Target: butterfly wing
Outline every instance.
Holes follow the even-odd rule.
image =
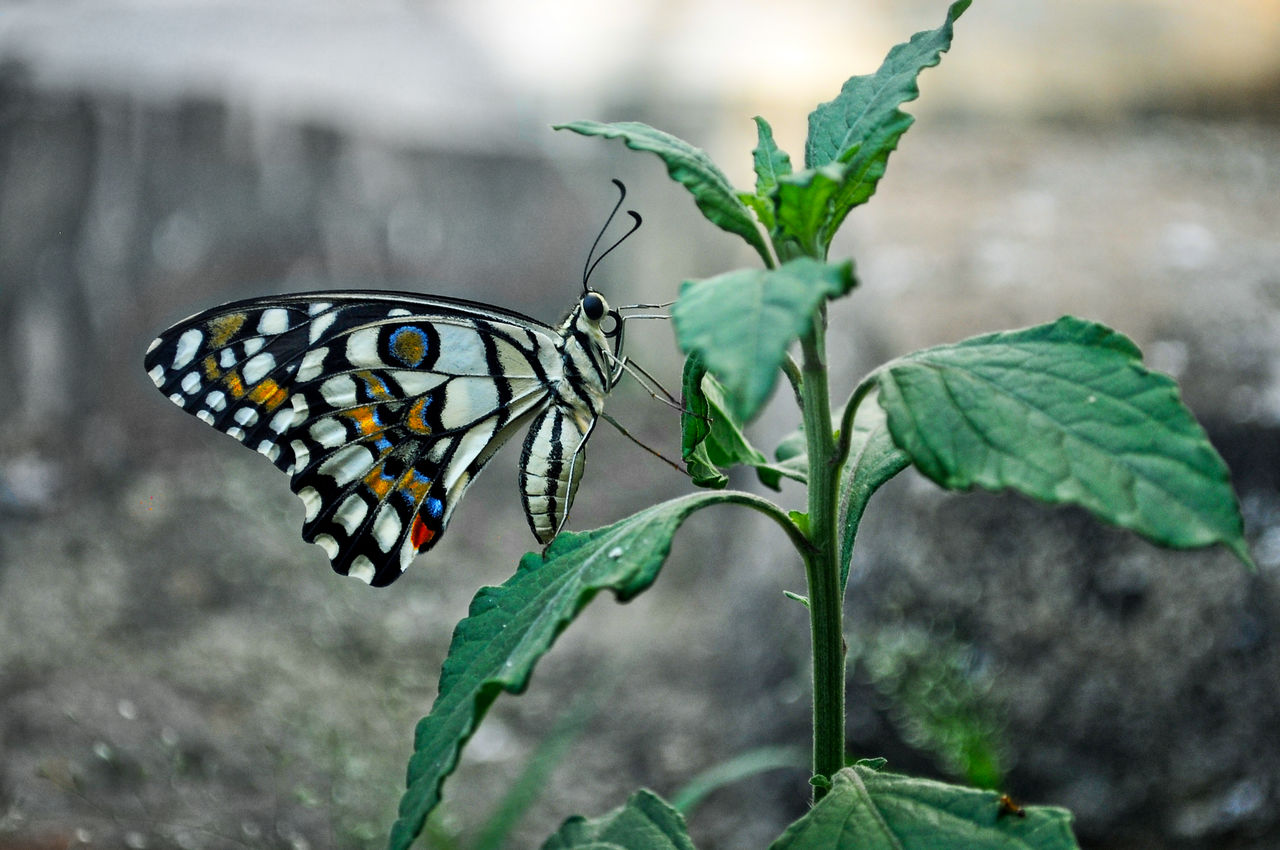
[[[467,302],[375,292],[343,292],[273,297],[229,304],[192,317],[166,330],[149,348],[144,365],[156,386],[181,408],[266,456],[287,475],[306,508],[302,537],[323,547],[335,570],[381,586],[396,580],[417,554],[434,546],[470,481],[503,443],[550,404],[550,388],[564,369],[556,348],[556,331],[525,316]]]

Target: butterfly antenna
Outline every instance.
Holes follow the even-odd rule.
[[[601,416],[625,437],[643,449],[656,457],[683,475],[691,477],[689,473],[657,450],[649,446],[634,436],[629,431],[610,415],[601,411]]]
[[[641,226],[642,218],[638,213],[630,209],[626,212],[633,220],[633,226],[607,249],[593,259],[597,247],[621,206],[626,195],[625,185],[619,180],[613,177],[612,181],[620,192],[619,198],[593,243],[585,264],[582,282],[584,294],[587,290],[587,284],[590,276],[598,264]]]

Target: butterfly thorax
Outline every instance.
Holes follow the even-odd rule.
[[[574,416],[580,429],[586,431],[602,411],[605,398],[617,379],[615,364],[621,352],[610,352],[611,344],[602,326],[600,318],[592,318],[587,309],[588,301],[585,295],[557,330],[560,338],[558,345],[563,367],[563,377],[556,383],[553,403]],[[598,301],[598,308],[608,312],[607,303],[595,293],[587,293]]]

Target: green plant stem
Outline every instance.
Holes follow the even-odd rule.
[[[838,471],[838,455],[832,432],[824,337],[825,311],[814,318],[812,331],[801,339],[804,397],[803,414],[809,461],[808,503],[810,552],[805,559],[809,598],[813,663],[813,774],[828,779],[844,766],[845,682],[845,650],[843,638],[841,589],[837,557],[836,510]],[[815,801],[825,794],[825,786],[815,784]]]

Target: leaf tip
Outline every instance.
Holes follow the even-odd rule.
[[[1228,548],[1242,563],[1249,572],[1255,574],[1259,573],[1260,571],[1258,566],[1252,557],[1247,544],[1242,537],[1226,542]]]

